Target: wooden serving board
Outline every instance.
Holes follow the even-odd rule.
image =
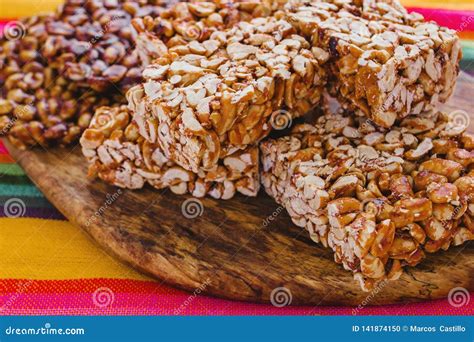
[[[231,299],[260,302],[268,302],[273,289],[285,286],[292,294],[292,304],[328,305],[360,305],[370,294],[362,292],[350,273],[334,262],[332,252],[312,242],[304,230],[293,225],[287,213],[262,191],[257,198],[238,197],[227,201],[220,201],[209,198],[201,199],[202,209],[197,204],[197,218],[186,218],[183,214],[182,205],[192,197],[175,195],[168,191],[161,192],[150,188],[138,191],[118,190],[99,181],[91,181],[86,178],[87,163],[81,155],[79,146],[67,149],[19,151],[6,142],[9,151],[46,196],[68,219],[88,233],[99,245],[126,263],[174,286],[191,291],[201,288],[207,294]],[[386,285],[375,295],[371,294],[370,305],[411,302],[445,297],[453,287],[463,287],[474,291],[474,243],[470,243],[430,256],[417,268],[409,268],[400,280]],[[456,93],[448,105],[448,110],[461,109],[472,112],[474,105],[474,82],[464,73],[460,78]],[[188,217],[193,213],[191,208],[187,214]]]

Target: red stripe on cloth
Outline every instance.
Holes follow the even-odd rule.
[[[160,293],[165,294],[169,292],[168,288],[160,286],[158,282],[150,281],[140,281],[125,279],[91,279],[69,280],[36,280],[14,279],[7,279],[5,280],[0,280],[0,293],[16,293],[20,288],[24,289],[24,293],[52,293],[50,294],[61,293],[94,292],[99,284],[112,289],[119,289],[123,292],[136,293]]]
[[[3,155],[1,150],[0,153],[0,164],[9,164],[14,163],[14,161],[12,157],[8,154],[7,153],[9,152],[7,152],[4,154]]]
[[[426,20],[432,20],[436,22],[440,25],[448,27],[455,30],[459,32],[470,32],[474,31],[474,11],[449,10],[443,9],[437,9],[423,8],[412,7],[408,8],[408,12],[417,12],[423,15]]]
[[[9,20],[0,20],[0,37],[4,36],[3,35],[3,31],[4,27]]]
[[[470,301],[459,307],[451,306],[447,300],[437,300],[419,303],[373,307],[368,306],[363,307],[305,306],[293,306],[278,308],[271,305],[247,303],[214,298],[201,295],[197,291],[190,293],[168,287],[157,282],[149,281],[109,279],[89,279],[85,280],[0,280],[0,314],[9,315],[29,314],[44,315],[175,315],[334,315],[472,315],[474,311],[474,301]]]
[[[8,151],[1,140],[0,141],[0,163],[13,163],[14,161],[12,157],[10,156]]]

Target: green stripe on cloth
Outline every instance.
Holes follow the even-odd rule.
[[[21,176],[0,174],[0,186],[3,184],[9,184],[18,185],[23,184],[27,185],[31,183],[30,179],[25,175]]]
[[[474,41],[472,40],[462,40],[461,43],[463,51],[463,58],[460,63],[460,67],[462,70],[472,74],[474,73]]]
[[[474,41],[470,40],[464,40],[460,42],[463,50],[463,61],[470,60],[474,60]]]
[[[466,72],[471,75],[474,74],[474,60],[464,60],[460,62],[460,67],[462,71]]]
[[[44,197],[44,195],[32,184],[23,184],[15,185],[5,184],[1,184],[0,187],[0,196],[21,197]]]
[[[21,176],[25,175],[25,173],[23,169],[17,164],[12,163],[10,164],[0,164],[0,175],[4,174],[8,175]]]

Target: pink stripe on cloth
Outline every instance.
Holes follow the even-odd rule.
[[[104,290],[102,295],[86,294],[82,293],[74,294],[13,294],[0,296],[0,315],[20,315],[24,314],[47,315],[188,315],[362,315],[474,315],[474,301],[470,301],[463,306],[457,307],[450,305],[447,300],[437,300],[428,302],[376,307],[369,306],[356,308],[348,307],[311,306],[303,307],[291,306],[279,308],[269,305],[237,302],[202,296],[197,296],[179,291],[167,295],[159,294],[120,293]]]
[[[3,35],[3,31],[4,27],[9,20],[1,20],[0,18],[0,37],[4,36]]]
[[[474,11],[451,10],[412,7],[408,8],[409,12],[417,12],[423,15],[426,20],[432,20],[436,22],[440,25],[448,27],[455,30],[459,32],[474,32]]]
[[[464,10],[459,10],[439,9],[433,8],[411,7],[407,7],[408,11],[412,12],[413,11],[423,14],[425,18],[429,20],[433,20],[437,22],[441,25],[449,27],[456,30],[467,31],[474,31],[474,11]],[[8,22],[14,19],[0,19],[0,33],[3,32],[3,28]]]
[[[0,141],[0,155],[7,155],[9,154],[5,146],[1,140]]]

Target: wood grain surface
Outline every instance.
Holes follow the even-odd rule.
[[[166,191],[161,192],[148,188],[138,191],[121,190],[86,178],[87,165],[78,146],[62,149],[18,151],[6,142],[8,149],[32,180],[55,206],[72,222],[83,229],[102,247],[126,263],[174,286],[191,291],[201,288],[206,294],[232,299],[267,303],[274,288],[285,287],[291,292],[292,304],[325,305],[358,305],[365,301],[372,305],[413,302],[445,297],[453,287],[463,287],[474,291],[474,246],[473,242],[430,256],[417,268],[409,268],[399,281],[384,284],[376,293],[363,293],[350,274],[334,262],[332,252],[312,242],[304,230],[293,225],[286,212],[262,191],[256,199],[239,196],[231,200],[221,201],[207,198],[197,201],[188,196],[178,196]],[[474,82],[464,73],[460,78],[455,95],[447,106],[447,110],[462,109],[472,114],[474,105]]]

